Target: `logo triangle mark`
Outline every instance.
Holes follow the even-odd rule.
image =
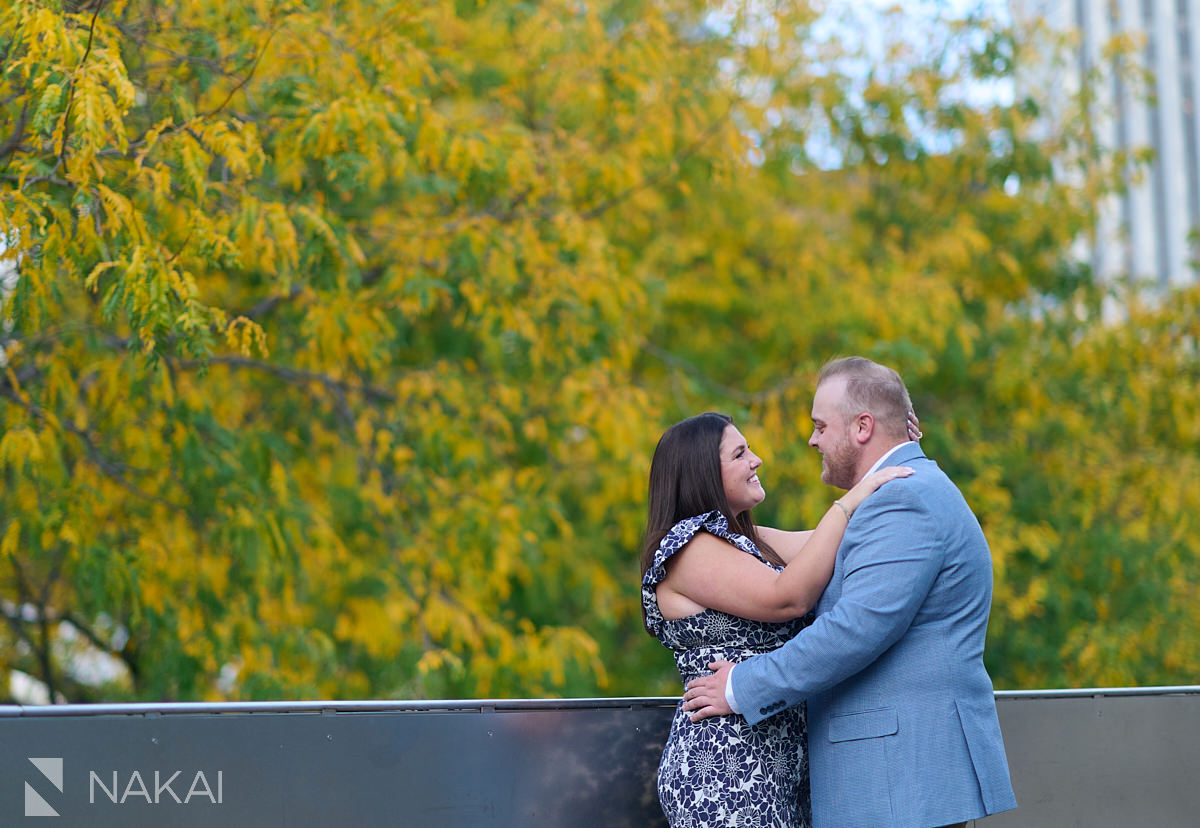
[[[25,785],[25,817],[48,816],[59,816],[58,812],[52,807],[26,782]]]
[[[57,789],[61,792],[63,791],[63,760],[61,757],[49,758],[37,758],[29,757],[29,761],[50,781],[54,784]]]

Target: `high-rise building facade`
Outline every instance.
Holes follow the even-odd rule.
[[[1128,172],[1128,191],[1102,205],[1096,243],[1087,253],[1096,274],[1105,279],[1131,275],[1165,287],[1197,282],[1198,232],[1200,225],[1200,71],[1200,0],[1012,0],[1010,7],[1017,21],[1040,17],[1056,30],[1073,32],[1078,36],[1077,69],[1080,80],[1098,68],[1103,81],[1095,91],[1100,137],[1110,148],[1131,151],[1151,149],[1154,160]],[[1138,90],[1121,73],[1110,71],[1108,46],[1117,35],[1131,35],[1132,53],[1127,56],[1151,74],[1150,88]]]

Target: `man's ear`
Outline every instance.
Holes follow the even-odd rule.
[[[870,441],[876,424],[872,415],[868,412],[863,412],[856,417],[852,428],[852,438],[861,445],[865,444]]]

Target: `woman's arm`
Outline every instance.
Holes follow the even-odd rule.
[[[777,572],[723,540],[708,533],[699,533],[667,563],[668,575],[657,587],[659,606],[665,617],[678,618],[709,608],[758,621],[783,621],[803,615],[815,605],[832,574],[836,552],[850,515],[865,498],[886,482],[913,473],[910,468],[891,466],[869,475],[830,507],[800,550],[782,571]]]
[[[757,528],[760,535],[776,552],[785,563],[790,563],[803,549],[813,534],[814,529],[793,531],[783,530],[771,527],[759,526]]]

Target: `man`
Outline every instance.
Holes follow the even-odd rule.
[[[812,407],[813,433],[809,441],[822,454],[822,481],[846,490],[882,464],[910,466],[915,474],[883,485],[854,511],[839,549],[832,579],[817,607],[816,621],[780,649],[737,664],[713,663],[714,675],[690,681],[682,704],[695,720],[740,711],[751,724],[807,699],[814,828],[941,828],[1016,807],[995,706],[993,688],[982,659],[992,588],[991,555],[979,524],[955,485],[907,434],[908,392],[894,370],[858,356],[832,361],[821,371]]]

